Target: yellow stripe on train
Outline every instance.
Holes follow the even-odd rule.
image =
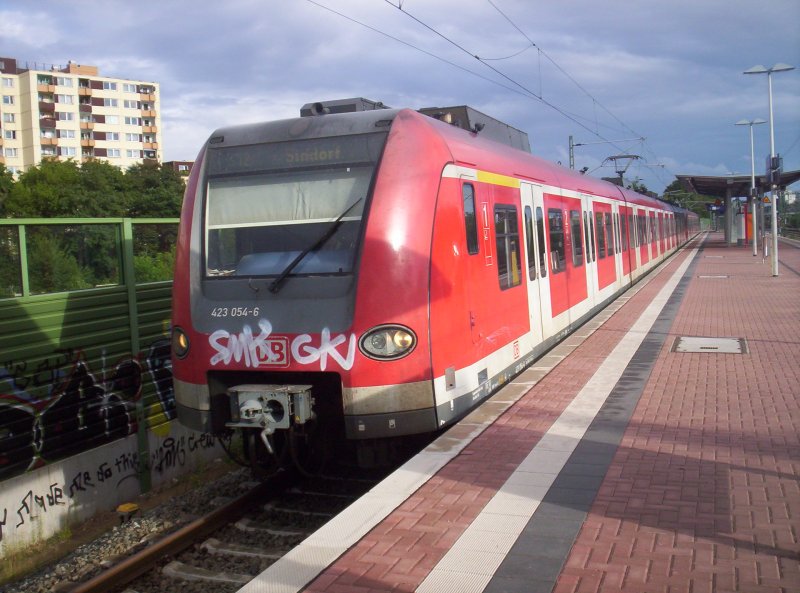
[[[479,182],[483,182],[495,185],[517,188],[521,187],[519,179],[512,177],[494,173],[478,170],[477,173],[477,178]]]

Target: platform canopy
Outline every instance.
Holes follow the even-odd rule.
[[[675,175],[685,190],[704,195],[724,198],[729,195],[733,197],[744,197],[749,195],[751,184],[751,175],[709,176],[685,175]],[[780,189],[784,189],[800,179],[800,170],[782,172]],[[769,191],[770,187],[765,180],[765,174],[755,176],[756,186],[760,193]]]

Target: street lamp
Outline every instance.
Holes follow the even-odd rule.
[[[767,123],[764,119],[757,118],[753,120],[748,120],[744,119],[737,122],[735,125],[749,125],[751,156],[751,185],[750,196],[752,204],[752,231],[751,235],[752,239],[753,256],[757,256],[757,227],[756,222],[757,218],[756,207],[756,201],[757,193],[755,181],[754,141],[753,134],[753,126],[755,125]]]
[[[771,77],[773,72],[781,72],[793,70],[795,68],[787,64],[779,63],[770,68],[766,68],[761,65],[757,65],[743,72],[745,74],[767,74],[768,82],[769,104],[770,144],[770,167],[772,167],[775,158],[774,133],[773,103],[772,96],[772,82]],[[772,207],[772,277],[778,276],[778,254],[777,249],[778,245],[777,230],[777,205],[776,192],[777,184],[773,176],[771,185]]]

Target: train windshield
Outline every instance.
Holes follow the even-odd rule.
[[[206,276],[211,277],[238,276],[270,276],[278,278],[300,275],[339,275],[352,273],[361,230],[362,216],[386,134],[364,134],[360,135],[234,147],[209,150],[206,210]]]

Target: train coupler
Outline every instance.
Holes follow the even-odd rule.
[[[269,452],[274,453],[267,437],[277,430],[287,430],[294,424],[303,424],[315,418],[314,401],[311,391],[311,385],[271,385],[248,384],[231,387],[227,391],[230,404],[231,421],[225,424],[227,428],[260,429],[260,437]]]

